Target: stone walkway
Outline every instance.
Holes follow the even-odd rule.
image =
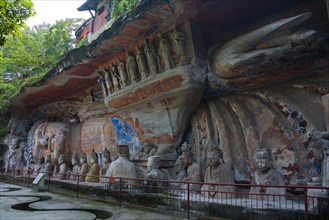
[[[183,219],[184,218],[149,212],[140,210],[123,208],[100,202],[97,202],[92,200],[72,198],[52,193],[42,192],[34,192],[32,189],[15,185],[4,183],[0,183],[0,220],[15,220],[19,219],[24,220],[46,220],[54,219],[59,220],[73,220],[102,219],[112,219],[133,220],[138,219],[145,220],[149,219],[169,220]],[[29,202],[35,202],[28,205],[30,210],[26,211],[13,209],[12,206],[17,204],[26,203]],[[105,216],[98,213],[105,211],[112,213],[112,217],[99,217],[101,216]],[[38,201],[39,200],[38,196],[50,200]],[[97,214],[91,213],[94,211],[101,215],[97,218]],[[18,205],[18,208],[24,208],[24,204],[22,205]],[[20,190],[14,190],[18,188]],[[67,209],[65,210],[59,210],[61,209]]]

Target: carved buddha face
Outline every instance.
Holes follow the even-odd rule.
[[[178,158],[175,163],[174,168],[175,172],[177,173],[183,170],[184,168],[184,162],[182,157],[181,156],[179,157]]]
[[[71,162],[73,166],[78,164],[78,159],[75,157],[74,156],[71,160]]]
[[[265,172],[270,168],[269,165],[269,161],[265,158],[261,159],[257,159],[256,162],[257,166],[259,171],[264,172]]]
[[[220,163],[220,157],[218,155],[212,154],[208,154],[208,161],[210,166],[218,166]]]
[[[58,163],[59,165],[64,163],[64,155],[63,157],[62,155],[58,157]]]

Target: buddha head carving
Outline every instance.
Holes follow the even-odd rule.
[[[258,150],[255,155],[255,159],[258,169],[260,172],[264,172],[268,171],[271,167],[271,160],[270,162],[271,157],[270,152],[266,149],[260,149],[262,150]]]
[[[109,153],[105,148],[101,154],[103,163],[110,163],[111,161]]]
[[[71,162],[73,166],[78,164],[79,163],[79,159],[76,153],[75,153],[72,155]]]
[[[33,156],[36,160],[40,156],[40,152],[44,152],[44,154],[51,154],[52,158],[54,164],[56,164],[60,155],[64,154],[70,158],[70,146],[66,146],[70,143],[66,140],[68,135],[67,135],[70,129],[70,125],[68,123],[58,122],[54,122],[50,123],[41,123],[35,131],[33,141],[33,147],[32,145],[33,152]]]
[[[80,159],[80,163],[83,164],[87,162],[87,157],[86,153],[82,152],[81,158]]]
[[[221,149],[217,148],[212,148],[207,154],[208,162],[210,166],[215,166],[215,167],[219,165],[223,160],[223,151],[222,153]]]
[[[118,144],[118,152],[120,157],[128,158],[129,160],[130,154],[128,145],[124,144],[120,144],[119,146]]]
[[[90,162],[93,163],[98,163],[98,156],[94,150],[92,150],[90,157]]]
[[[61,154],[58,158],[58,163],[59,165],[64,163],[65,161],[65,159],[64,154]]]
[[[155,169],[159,169],[160,165],[160,157],[158,156],[152,156],[148,158],[147,166],[147,170],[150,171]]]
[[[179,156],[176,161],[174,167],[175,172],[178,173],[183,170],[184,170],[184,161],[182,156]]]

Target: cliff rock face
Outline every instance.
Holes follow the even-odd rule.
[[[155,1],[143,1],[139,7],[116,21],[89,45],[72,51],[36,85],[23,91],[12,100],[13,114],[11,135],[25,143],[25,162],[35,161],[42,154],[53,153],[50,140],[65,136],[65,143],[58,142],[59,152],[67,154],[68,160],[73,153],[80,155],[84,152],[89,156],[93,149],[98,155],[106,148],[113,159],[117,157],[117,144],[128,144],[131,158],[137,155],[160,156],[163,167],[172,168],[174,160],[185,151],[181,145],[184,141],[188,143],[201,170],[202,179],[208,164],[207,157],[208,143],[215,143],[222,149],[224,162],[233,169],[235,181],[250,182],[255,168],[254,155],[257,150],[267,148],[271,150],[273,166],[284,175],[287,183],[300,174],[307,176],[318,175],[313,161],[322,159],[310,145],[314,131],[325,131],[329,129],[329,70],[328,20],[323,1],[288,2],[284,1],[258,2],[253,5],[254,10],[246,10],[249,6],[247,1],[220,3],[214,0],[204,1],[159,0]],[[44,138],[42,144],[37,146],[39,134]],[[57,128],[61,128],[59,134],[51,135]],[[134,162],[145,167],[144,160]],[[144,146],[153,146],[148,151]]]

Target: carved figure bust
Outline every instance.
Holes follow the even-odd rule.
[[[126,51],[127,59],[126,67],[128,75],[129,75],[132,82],[136,82],[140,80],[138,69],[137,63],[135,55],[131,52]]]
[[[34,174],[39,174],[40,171],[43,171],[45,164],[45,159],[44,157],[40,157],[38,162],[34,167]]]
[[[141,75],[142,79],[144,79],[149,76],[148,67],[147,68],[146,58],[144,52],[141,48],[136,47],[137,54],[136,55],[136,59],[139,71]]]
[[[72,180],[76,180],[77,176],[78,175],[80,171],[79,160],[78,156],[75,152],[72,156],[71,161],[73,167],[72,170],[70,177]]]
[[[174,67],[174,61],[172,56],[172,52],[170,44],[167,38],[162,37],[160,33],[159,35],[160,43],[159,50],[160,48],[160,53],[164,63],[164,68],[165,70],[170,69]]]
[[[184,162],[184,158],[181,156],[179,156],[176,161],[174,165],[175,176],[174,176],[170,179],[177,181],[183,181],[187,174],[186,170],[183,168],[185,167]],[[170,183],[168,184],[174,187],[180,188],[182,184],[183,183]]]
[[[197,162],[194,160],[194,156],[192,152],[191,151],[187,151],[182,154],[183,161],[184,163],[184,167],[187,171],[187,175],[183,180],[183,181],[200,182],[202,181],[201,173],[201,169]],[[190,184],[190,189],[196,190],[200,190],[201,189],[201,185],[199,184]],[[183,186],[184,189],[187,186]]]
[[[168,180],[169,178],[169,176],[165,173],[160,170],[160,157],[158,156],[152,156],[148,158],[147,166],[147,170],[148,172],[146,176],[146,179],[151,180]],[[161,183],[157,183],[162,186],[168,184]]]
[[[118,145],[119,158],[114,161],[110,164],[109,168],[106,173],[106,176],[109,177],[117,177],[136,178],[137,176],[137,174],[136,169],[134,165],[130,160],[129,162],[129,149],[128,145],[120,144],[122,145]]]
[[[209,165],[205,172],[205,178],[204,183],[222,183],[233,184],[235,183],[234,178],[233,172],[230,166],[224,164],[222,151],[213,143],[208,143],[208,148],[207,157]],[[231,198],[235,195],[226,192],[235,192],[235,186],[214,185],[204,184],[202,187],[202,195],[204,196],[218,199],[219,198]]]
[[[126,65],[122,59],[118,58],[118,71],[121,81],[121,85],[122,87],[126,87],[130,82],[131,79],[130,78],[128,74],[127,76],[127,72]]]
[[[324,186],[329,187],[329,149],[326,149],[324,153],[325,157],[322,163],[322,186]]]
[[[158,58],[155,52],[155,50],[153,44],[148,40],[150,39],[146,39],[145,42],[145,48],[144,50],[146,55],[148,67],[149,67],[149,74],[151,75],[155,74],[159,72],[159,63]]]
[[[101,170],[101,174],[104,175],[105,175],[107,170],[108,170],[109,167],[111,162],[110,153],[105,149],[104,149],[101,154],[102,159]]]
[[[87,156],[83,151],[80,159],[81,168],[80,169],[79,175],[81,175],[80,177],[80,181],[83,182],[84,182],[86,178],[86,174],[88,173],[88,171]]]
[[[272,168],[271,161],[271,154],[269,149],[262,149],[257,151],[255,155],[255,159],[257,166],[258,170],[254,172],[253,176],[252,177],[252,184],[267,185],[285,185],[284,177],[283,174],[276,170]],[[266,187],[251,187],[250,192],[250,193],[265,194],[278,194],[283,195],[287,192],[284,188]],[[255,196],[251,195],[254,199],[254,197],[259,198],[259,196]]]
[[[100,167],[98,163],[98,156],[94,150],[91,152],[90,159],[91,166],[87,174],[86,178],[86,182],[99,182]]]
[[[51,175],[51,177],[54,170],[54,167],[51,162],[51,155],[47,155],[45,161],[45,165],[43,171],[44,173],[45,171],[45,176],[48,176]]]
[[[56,170],[56,177],[60,179],[66,179],[67,165],[66,166],[65,161],[64,154],[61,154],[58,159],[58,165],[55,170]]]
[[[145,143],[143,147],[136,153],[135,159],[146,159],[151,156],[154,156],[155,155],[157,150],[157,146],[150,142],[146,143]]]
[[[180,31],[176,28],[175,27],[174,38],[174,46],[176,54],[180,57],[180,59],[178,65],[186,65],[188,62],[186,52],[186,38],[185,34],[181,31]]]
[[[99,77],[98,82],[100,85],[102,89],[104,96],[107,97],[108,95],[108,89],[106,85],[106,81],[105,78],[104,73],[99,71],[98,74]]]

